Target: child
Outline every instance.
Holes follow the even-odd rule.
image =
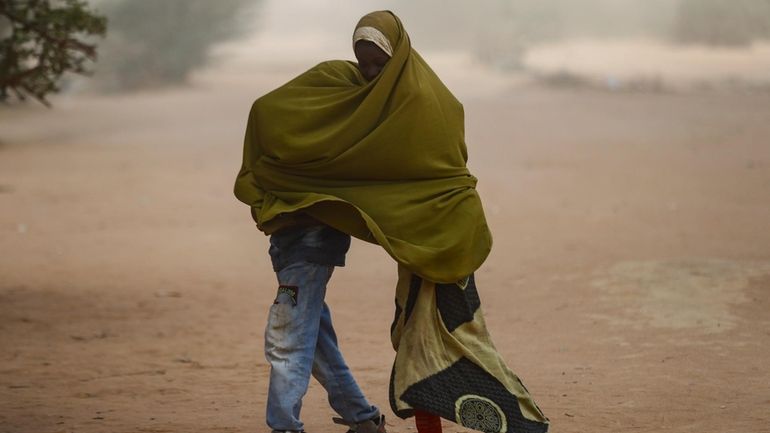
[[[491,241],[473,176],[467,171],[462,106],[412,47],[400,20],[388,10],[365,15],[357,24],[353,39],[357,62],[325,61],[256,101],[251,110],[245,139],[243,164],[234,188],[238,199],[251,206],[258,227],[269,234],[288,219],[309,219],[329,237],[350,235],[382,246],[399,264],[399,280],[396,295],[396,315],[391,331],[392,343],[397,352],[391,377],[390,395],[391,407],[401,417],[417,416],[418,431],[440,431],[440,417],[486,432],[547,432],[548,422],[517,377],[506,366],[494,348],[485,327],[473,275],[489,253]],[[292,277],[283,281],[279,270],[279,309],[291,310],[305,289],[300,284],[324,281],[332,271],[291,270]],[[361,411],[359,421],[371,415],[370,422],[351,426],[351,431],[361,431],[359,426],[383,428],[383,419],[376,410]],[[302,251],[320,237],[321,232],[298,244]],[[326,269],[341,262],[328,253]],[[284,249],[289,257],[297,247]]]
[[[324,301],[326,286],[335,266],[344,266],[346,253],[350,245],[350,236],[299,213],[271,235],[269,252],[279,285],[274,303],[270,308],[265,335],[265,355],[271,366],[266,422],[276,432],[303,431],[303,423],[299,420],[302,398],[306,392],[311,373],[327,391],[329,404],[342,417],[337,421],[350,425],[352,431],[363,433],[385,433],[384,418],[376,407],[370,405],[359,388],[345,362],[339,349],[328,306]]]

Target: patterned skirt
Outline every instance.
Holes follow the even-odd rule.
[[[401,418],[412,417],[415,409],[431,413],[469,428],[487,433],[543,433],[548,431],[548,420],[534,402],[518,377],[507,367],[491,341],[480,307],[480,302],[473,275],[453,284],[439,284],[424,280],[400,265],[396,296],[396,313],[391,329],[391,338],[396,356],[391,374],[389,394],[392,409]]]

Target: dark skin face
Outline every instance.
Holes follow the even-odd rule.
[[[362,40],[355,42],[354,51],[358,63],[358,68],[367,81],[372,81],[381,71],[390,59],[390,57],[384,51],[371,41]]]

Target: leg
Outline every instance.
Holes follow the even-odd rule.
[[[339,349],[335,332],[332,325],[331,314],[328,307],[324,302],[323,311],[321,317],[318,338],[312,372],[314,377],[319,381],[328,393],[328,399],[331,406],[346,422],[356,423],[367,421],[379,416],[379,410],[368,402],[353,377]]]
[[[441,417],[424,411],[418,410],[414,411],[415,418],[415,422],[418,433],[442,433]]]
[[[265,333],[265,355],[271,367],[266,416],[267,423],[273,430],[302,430],[303,424],[299,419],[302,399],[307,390],[317,343],[319,326],[324,304],[326,285],[334,268],[305,262],[298,262],[288,266],[278,272],[278,283],[286,290],[279,290],[275,303],[271,306]]]

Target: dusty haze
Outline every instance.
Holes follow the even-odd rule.
[[[373,9],[391,8],[400,15],[416,47],[465,105],[469,156],[495,240],[492,256],[476,274],[483,308],[496,345],[551,419],[553,432],[768,432],[770,337],[770,72],[766,23],[767,1],[702,1],[693,13],[693,1],[522,1],[442,2],[304,1],[218,2],[168,0],[160,11],[156,2],[102,0],[97,7],[143,18],[141,26],[125,18],[102,47],[102,59],[92,80],[73,79],[51,110],[33,105],[0,108],[0,432],[263,432],[268,369],[261,352],[263,327],[276,285],[266,252],[267,239],[256,230],[245,207],[231,195],[247,112],[253,100],[322,59],[351,58],[350,33],[358,17]],[[396,266],[375,246],[355,240],[346,267],[336,270],[327,294],[343,350],[365,393],[386,412],[390,432],[413,432],[413,422],[399,420],[388,410],[387,387],[393,354],[389,344]],[[302,412],[309,432],[338,432],[320,386],[313,382]],[[465,431],[447,422],[446,432]]]

